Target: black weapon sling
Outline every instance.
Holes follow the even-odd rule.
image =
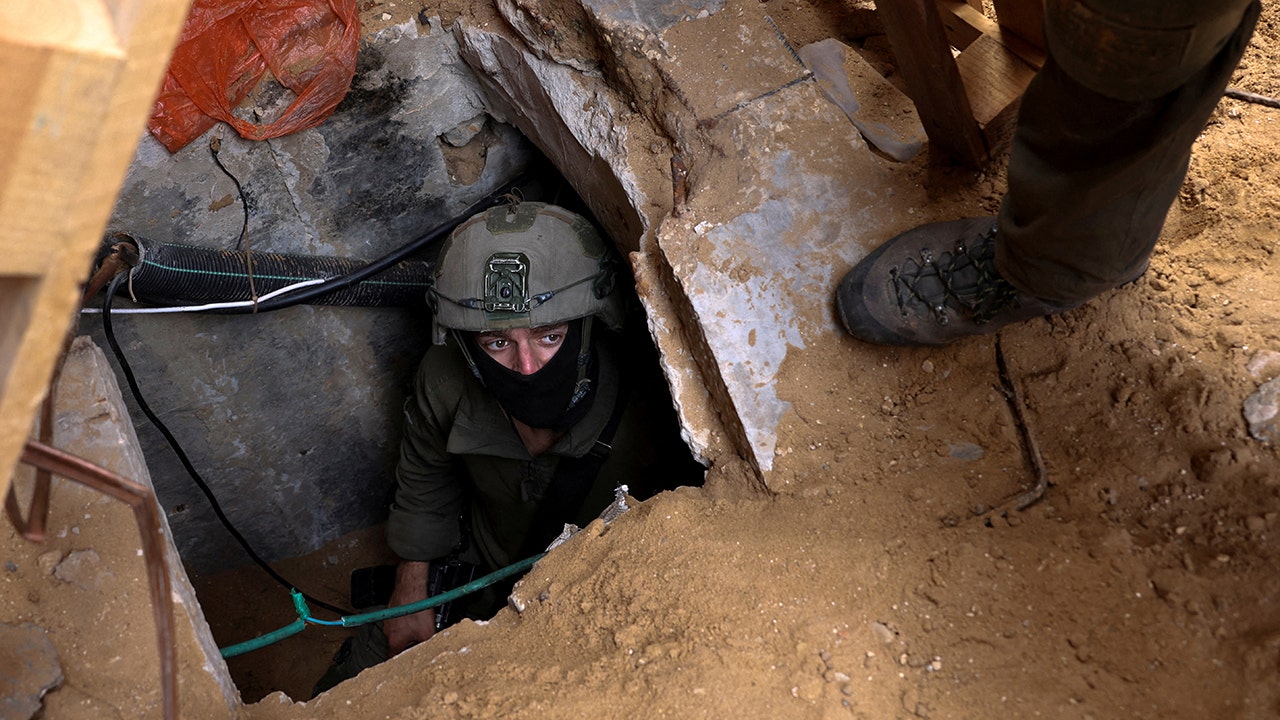
[[[572,522],[581,510],[602,466],[611,453],[613,440],[626,408],[628,397],[627,388],[621,387],[617,396],[612,414],[589,451],[579,458],[565,457],[560,459],[555,472],[536,510],[520,554],[521,559],[540,553],[561,533],[565,524]]]

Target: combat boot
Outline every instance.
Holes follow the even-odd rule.
[[[990,216],[924,225],[901,234],[884,243],[846,274],[835,294],[842,322],[852,335],[866,342],[888,345],[942,345],[964,337],[994,332],[1008,324],[1072,309],[1045,302],[1013,288],[995,269],[996,218]]]

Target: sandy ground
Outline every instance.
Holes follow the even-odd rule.
[[[939,350],[877,349],[840,336],[790,355],[777,392],[795,406],[780,428],[777,470],[790,480],[786,494],[755,493],[733,467],[712,469],[706,488],[663,494],[607,526],[594,525],[536,567],[516,591],[526,609],[505,611],[484,626],[467,622],[305,705],[275,694],[246,708],[247,718],[807,718],[1280,718],[1280,438],[1269,444],[1252,437],[1241,408],[1261,385],[1280,376],[1280,110],[1226,99],[1198,142],[1189,175],[1146,276],[1075,311]],[[342,634],[302,636],[232,664],[244,697],[251,702],[276,689],[301,702]],[[995,211],[1004,184],[1001,159],[980,176],[919,160],[914,170],[935,198],[922,221]],[[1280,95],[1280,7],[1270,2],[1254,43],[1231,85],[1262,95]],[[297,561],[337,595],[345,591],[345,570],[379,552],[373,531]],[[1021,513],[1000,508],[1035,482],[1024,435],[996,371],[999,349],[1026,404],[1025,431],[1043,458],[1049,484],[1043,500]],[[209,616],[221,643],[259,621],[269,630],[293,619],[287,605],[277,620]],[[788,35],[814,34],[811,7],[774,13]],[[270,588],[247,578],[229,588],[247,603]]]
[[[1241,408],[1247,398],[1280,372],[1279,110],[1225,99],[1196,148],[1192,169],[1146,276],[1078,310],[940,350],[874,349],[844,337],[790,355],[778,392],[795,406],[780,430],[778,472],[789,477],[789,493],[768,497],[752,493],[732,470],[712,472],[707,489],[681,491],[649,502],[605,529],[593,528],[535,569],[517,592],[528,608],[504,612],[483,628],[469,623],[395,660],[392,673],[370,673],[302,707],[269,699],[253,707],[255,717],[342,717],[353,705],[391,718],[582,717],[856,717],[1270,718],[1280,716],[1280,552],[1280,463],[1276,448],[1251,436]],[[920,161],[916,170],[935,200],[922,221],[995,211],[1004,183],[1002,158],[981,176]],[[1278,10],[1272,5],[1232,86],[1268,96],[1280,93]],[[1035,483],[1027,444],[998,376],[998,348],[1026,405],[1026,432],[1043,459],[1049,486],[1042,501],[1019,514],[1000,507]],[[823,9],[794,4],[769,9],[798,44],[818,38]]]

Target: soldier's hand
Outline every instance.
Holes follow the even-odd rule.
[[[428,609],[417,613],[385,620],[383,624],[383,629],[388,641],[389,656],[395,656],[411,646],[427,640],[435,634],[435,609]],[[402,561],[398,566],[395,586],[389,602],[389,607],[397,607],[417,602],[427,597],[427,580],[429,565],[425,562]]]

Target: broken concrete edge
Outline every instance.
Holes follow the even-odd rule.
[[[710,428],[697,429],[711,417],[724,431],[719,435],[727,440],[731,455],[748,460],[758,481],[761,471],[746,441],[746,433],[728,394],[688,303],[679,303],[679,283],[673,282],[671,268],[650,264],[651,259],[662,262],[662,254],[655,252],[659,225],[670,215],[674,196],[668,183],[657,189],[643,179],[658,177],[670,183],[670,157],[657,155],[666,145],[636,148],[632,132],[639,117],[621,108],[620,97],[597,76],[588,76],[563,65],[543,59],[505,34],[456,24],[463,59],[475,69],[488,93],[491,113],[521,129],[555,163],[623,251],[640,251],[635,263],[639,296],[651,315],[650,330],[660,350],[686,438],[702,460],[714,465]],[[688,318],[678,323],[681,333],[662,333],[663,319]],[[719,409],[708,413],[706,388]],[[637,162],[648,163],[648,167],[632,167]]]
[[[795,50],[756,1],[728,0],[716,8],[607,0],[553,0],[533,6],[505,0],[499,8],[510,27],[491,24],[482,29],[455,25],[463,57],[480,78],[493,111],[523,131],[562,171],[624,251],[640,251],[636,266],[652,272],[637,281],[647,308],[682,319],[679,343],[661,337],[660,322],[650,322],[665,362],[691,362],[698,369],[699,383],[684,382],[680,372],[667,372],[672,385],[697,386],[696,392],[676,392],[682,425],[697,442],[698,405],[711,404],[724,440],[716,448],[746,461],[759,484],[771,490],[778,429],[794,408],[779,392],[778,381],[791,353],[841,334],[830,299],[837,276],[868,252],[861,239],[881,237],[914,221],[894,206],[909,203],[922,189],[902,164],[887,162],[871,152],[846,115],[825,97]],[[910,105],[852,53],[846,53],[845,74],[854,66],[858,87],[894,119]],[[666,302],[645,298],[645,292],[662,294]],[[576,39],[564,29],[567,22],[578,30]],[[574,60],[594,53],[597,63]]]
[[[58,427],[75,427],[77,432],[57,434],[56,441],[60,449],[99,464],[155,491],[138,439],[111,366],[102,350],[88,336],[79,336],[70,345],[55,394]],[[171,597],[175,607],[175,640],[179,654],[178,671],[184,666],[193,667],[198,664],[182,662],[181,653],[191,646],[182,640],[188,628],[202,657],[199,665],[215,684],[225,704],[225,713],[205,707],[201,717],[234,717],[242,706],[238,691],[217,646],[175,545],[166,515],[162,507],[158,513],[165,547],[164,555],[171,586]],[[98,399],[95,404],[66,404],[59,395],[63,387],[72,383],[88,385],[87,393]],[[181,707],[191,710],[182,693],[200,681],[179,675]],[[140,555],[141,543],[136,525],[121,527],[121,532],[135,541]],[[144,628],[143,632],[154,632],[154,628]],[[91,422],[96,431],[87,430]]]
[[[635,3],[617,4],[604,0],[600,2],[530,3],[523,0],[499,0],[496,7],[527,49],[541,59],[573,68],[586,75],[601,78],[608,87],[623,89],[616,104],[646,118],[649,125],[660,132],[660,141],[668,145],[667,154],[701,154],[706,151],[698,132],[698,118],[688,99],[681,94],[679,85],[663,70],[663,61],[670,59],[658,36],[661,29],[694,16],[705,17],[723,7],[723,0],[696,6],[697,0],[686,6],[674,3],[652,5]]]
[[[498,32],[472,27],[460,22],[454,26],[463,59],[474,69],[486,93],[487,111],[496,118],[514,126],[537,145],[571,183],[608,235],[626,252],[638,249],[640,238],[651,231],[655,218],[667,209],[658,201],[656,207],[650,207],[656,196],[652,172],[634,171],[630,164],[653,152],[637,140],[635,130],[648,131],[648,125],[633,113],[623,109],[600,79],[579,74],[569,67],[540,59],[516,40]]]
[[[743,452],[747,442],[745,431],[727,399],[728,393],[723,383],[710,380],[703,368],[712,361],[700,324],[685,320],[692,311],[676,280],[661,254],[654,251],[643,251],[631,255],[639,297],[646,310],[650,333],[660,353],[662,367],[680,418],[682,436],[700,462],[706,467],[722,469],[730,462],[746,465],[755,490],[769,492],[762,481],[758,466],[753,463],[751,454]]]

